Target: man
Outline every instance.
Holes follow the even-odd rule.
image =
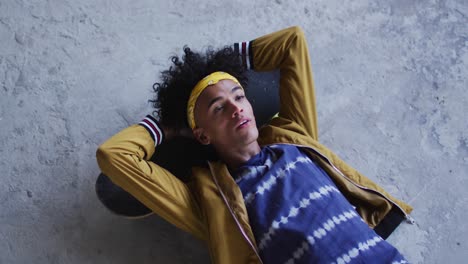
[[[345,263],[353,262],[368,263],[407,263],[398,251],[384,240],[396,227],[413,210],[410,206],[392,197],[381,188],[352,168],[318,142],[317,119],[314,90],[307,45],[302,31],[297,27],[293,27],[217,51],[210,50],[203,56],[185,48],[183,58],[173,57],[174,66],[162,73],[163,83],[156,84],[157,98],[153,101],[160,120],[147,116],[140,124],[124,129],[99,147],[97,154],[98,163],[104,173],[160,216],[182,229],[206,241],[214,263]],[[185,134],[188,125],[194,137],[202,144],[212,146],[220,159],[216,161],[207,161],[206,165],[192,168],[192,181],[184,184],[168,171],[154,163],[148,161],[162,141],[176,134]],[[251,68],[258,71],[280,70],[280,114],[259,130],[251,106],[244,93],[245,81],[243,68]]]

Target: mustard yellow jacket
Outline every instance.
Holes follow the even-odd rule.
[[[213,263],[231,264],[248,263],[261,263],[241,191],[223,162],[209,162],[207,167],[193,167],[192,172],[192,180],[188,183],[183,183],[168,171],[149,160],[155,151],[155,142],[145,128],[134,124],[113,136],[99,147],[97,153],[97,160],[102,172],[110,177],[112,181],[126,190],[167,221],[201,239],[206,241]],[[354,206],[366,223],[372,228],[379,224],[391,209],[395,208],[407,216],[412,210],[410,206],[393,197],[373,182],[348,165],[326,147],[318,142],[317,119],[314,90],[307,45],[302,29],[296,27],[292,27],[256,39],[239,47],[246,65],[258,71],[266,71],[280,69],[280,115],[261,128],[258,141],[263,146],[271,144],[293,144],[305,149],[310,158],[318,162],[328,173],[342,192]]]

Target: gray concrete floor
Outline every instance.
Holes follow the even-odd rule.
[[[155,216],[144,220],[132,221],[113,216],[101,206],[94,193],[94,182],[99,172],[95,159],[95,151],[98,145],[118,130],[137,121],[151,109],[147,101],[151,95],[151,85],[158,79],[158,72],[169,65],[168,56],[180,52],[184,43],[199,49],[210,44],[217,46],[240,40],[246,40],[292,25],[302,26],[308,38],[316,81],[321,141],[396,196],[414,205],[415,225],[404,224],[388,239],[414,263],[465,263],[468,256],[468,191],[468,124],[467,120],[468,4],[466,0],[435,0],[421,1],[387,0],[247,1],[151,1],[147,0],[125,1],[66,1],[0,0],[0,165],[2,174],[0,188],[0,263],[204,263],[209,260],[204,245]]]

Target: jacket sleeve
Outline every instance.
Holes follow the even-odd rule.
[[[179,228],[192,234],[201,239],[205,238],[205,230],[198,205],[193,195],[187,185],[182,182],[167,170],[150,161],[149,161],[155,150],[155,146],[162,141],[162,131],[158,129],[155,120],[148,117],[138,125],[134,125],[124,129],[106,141],[98,148],[96,156],[98,164],[103,173],[109,177],[115,183],[130,193],[149,208],[166,220]],[[143,124],[145,120],[152,127]]]
[[[280,107],[279,116],[294,121],[304,128],[309,135],[316,140],[318,139],[317,116],[315,102],[314,86],[307,43],[303,31],[297,26],[278,31],[258,38],[250,42],[240,43],[234,46],[239,50],[243,62],[247,68],[251,68],[256,71],[270,71],[280,69],[280,85],[279,89],[280,103]]]

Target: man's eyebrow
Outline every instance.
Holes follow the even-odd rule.
[[[222,99],[222,97],[220,96],[218,97],[216,97],[211,100],[210,101],[208,107],[208,109],[211,108],[212,105],[218,101]],[[242,89],[242,87],[238,86],[236,86],[232,88],[231,93],[233,93],[240,89]]]
[[[212,105],[216,102],[222,99],[222,97],[218,96],[220,97],[216,97],[211,100],[208,106],[208,109],[211,108]]]
[[[236,86],[232,88],[231,93],[233,93],[238,90],[243,88],[239,87],[241,86]]]

